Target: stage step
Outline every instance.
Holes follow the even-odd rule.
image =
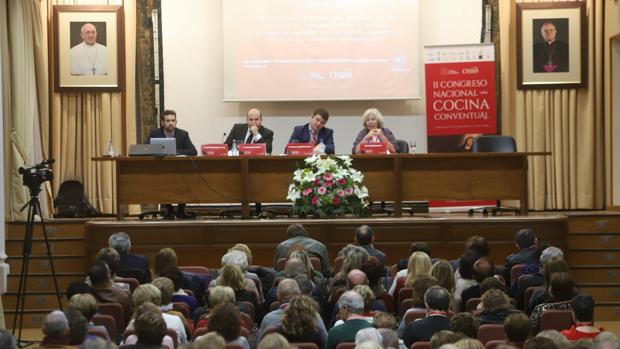
[[[56,296],[55,292],[29,292],[25,298],[25,302],[24,309],[31,310],[59,309],[57,296]],[[14,292],[10,292],[2,296],[3,304],[5,311],[9,310],[14,311],[17,303],[17,297]],[[62,307],[66,307],[67,302],[65,297],[61,297]]]
[[[86,261],[85,256],[81,255],[77,256],[53,256],[53,261],[56,272],[69,273],[85,273],[86,267]],[[51,273],[51,268],[49,260],[47,256],[30,256],[29,273]],[[22,264],[22,257],[9,256],[6,262],[10,265],[11,275],[20,275]]]
[[[38,292],[53,291],[55,290],[54,283],[51,273],[29,273],[27,279],[27,292]],[[71,282],[83,282],[86,276],[82,273],[62,273],[57,275],[57,280],[60,291],[64,292]],[[19,286],[20,275],[18,271],[9,275],[8,280],[8,292],[16,292]]]

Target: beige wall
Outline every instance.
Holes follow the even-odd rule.
[[[184,6],[178,6],[178,0],[162,0],[162,24],[164,69],[165,101],[166,108],[175,109],[179,116],[179,127],[189,131],[195,145],[221,141],[223,132],[228,132],[233,123],[244,121],[246,112],[252,105],[263,109],[265,127],[275,130],[274,153],[282,153],[294,125],[306,123],[313,109],[320,106],[327,109],[332,115],[327,126],[335,130],[336,153],[349,153],[355,136],[361,128],[361,115],[366,108],[378,107],[385,116],[387,127],[392,129],[397,138],[417,142],[417,152],[426,152],[426,129],[424,100],[382,101],[276,102],[247,103],[239,102],[223,102],[222,49],[222,0],[184,0]],[[481,15],[481,0],[420,0],[420,39],[422,45],[466,44],[480,42]]]
[[[606,146],[606,174],[607,182],[606,202],[608,206],[613,206],[620,209],[620,1],[616,0],[609,0],[605,2],[605,19],[604,42],[605,62],[604,66],[605,86],[605,124]]]

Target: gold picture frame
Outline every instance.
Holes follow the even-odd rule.
[[[53,9],[53,35],[55,86],[56,91],[123,91],[125,82],[125,65],[124,19],[122,6],[64,5],[55,5]]]
[[[517,44],[517,89],[581,88],[586,87],[587,77],[587,57],[588,48],[587,35],[588,31],[586,13],[586,3],[581,1],[572,1],[568,2],[517,3],[516,20]]]

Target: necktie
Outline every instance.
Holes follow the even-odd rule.
[[[317,132],[315,131],[311,131],[311,143],[314,145],[318,144],[317,143]]]
[[[250,131],[244,143],[251,143],[253,139],[253,135]]]

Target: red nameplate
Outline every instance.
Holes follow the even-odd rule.
[[[201,146],[203,155],[208,156],[228,156],[228,145],[226,144],[204,144]]]
[[[367,154],[387,154],[387,147],[385,143],[381,142],[379,143],[361,143],[360,145],[360,149],[362,153]]]
[[[266,155],[266,144],[264,143],[253,143],[251,144],[247,143],[243,143],[238,145],[238,149],[241,155],[261,156]]]
[[[311,143],[290,143],[286,145],[285,149],[287,150],[284,152],[288,155],[306,155],[308,156],[313,155],[313,151],[314,147]]]

